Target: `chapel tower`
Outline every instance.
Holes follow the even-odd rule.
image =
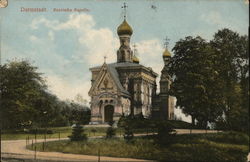
[[[170,61],[171,57],[171,53],[168,50],[166,44],[162,57],[163,57],[164,65],[164,66],[161,72],[160,85],[160,93],[159,95],[160,103],[159,107],[160,106],[161,117],[162,119],[166,119],[170,120],[173,119],[174,113],[174,106],[173,97],[169,95],[170,83],[171,85],[172,81],[168,71],[169,71],[168,65]]]
[[[171,81],[168,71],[168,65],[170,61],[171,55],[167,48],[165,48],[165,51],[163,53],[162,58],[163,56],[164,66],[161,72],[160,85],[160,93],[163,94],[168,94],[168,90],[170,89],[170,85]]]
[[[117,31],[118,37],[119,35],[120,43],[120,47],[117,52],[117,63],[124,62],[133,62],[133,52],[130,47],[130,39],[133,32],[133,31],[129,24],[127,22],[125,17],[124,20],[120,26],[118,26]]]
[[[117,29],[117,33],[119,37],[120,41],[120,47],[117,52],[117,63],[126,62],[132,63],[133,61],[133,52],[130,47],[130,40],[131,36],[133,33],[133,31],[130,25],[127,23],[126,18],[126,10],[128,6],[127,6],[125,2],[124,5],[122,7],[124,10],[124,21],[119,25]]]

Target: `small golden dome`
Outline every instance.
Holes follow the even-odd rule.
[[[133,31],[131,27],[127,22],[125,19],[122,24],[118,26],[120,27],[117,28],[117,31],[118,35],[129,34],[127,35],[132,35]]]
[[[169,52],[167,48],[166,48],[164,52],[163,53],[163,57],[167,56],[165,57],[171,57],[171,53]]]
[[[134,55],[133,58],[132,58],[134,63],[139,63],[139,59]]]

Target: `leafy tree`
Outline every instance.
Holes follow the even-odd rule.
[[[38,68],[32,65],[27,61],[12,61],[0,66],[0,94],[1,98],[0,102],[1,108],[1,112],[0,117],[2,125],[6,128],[15,128],[32,127],[36,128],[40,127],[57,126],[62,126],[69,125],[69,122],[73,122],[73,120],[77,120],[80,124],[85,124],[89,123],[90,117],[90,110],[85,106],[79,104],[73,103],[69,103],[59,100],[56,96],[51,94],[48,90],[44,80],[41,73],[37,72]]]
[[[69,119],[70,123],[71,123],[88,124],[90,120],[91,114],[90,109],[85,106],[83,106],[79,104],[72,102],[70,103],[68,103],[70,108],[70,112]]]
[[[174,80],[171,86],[170,93],[177,98],[177,105],[182,109],[185,114],[191,115],[193,125],[196,118],[201,127],[206,127],[208,122],[212,122],[222,115],[223,111],[223,107],[222,107],[224,100],[223,95],[220,93],[221,89],[221,84],[223,84],[218,77],[218,73],[213,65],[215,54],[211,48],[208,42],[200,37],[192,38],[194,37],[187,37],[183,40],[178,41],[173,49],[175,55],[172,58],[169,64],[169,73],[173,76]]]
[[[246,131],[248,130],[248,120],[249,98],[249,50],[248,52],[249,46],[249,41],[247,36],[240,36],[239,34],[228,29],[223,29],[214,34],[214,39],[210,43],[217,56],[217,60],[216,65],[221,78],[224,82],[224,95],[226,99],[225,104],[226,107],[224,111],[225,118],[221,118],[220,121],[224,121],[224,127],[235,130]]]
[[[28,61],[13,61],[0,67],[0,72],[1,76],[0,87],[1,98],[0,102],[1,108],[1,117],[3,124],[6,128],[15,128],[19,127],[28,123],[32,124],[35,119],[33,114],[37,114],[38,112],[34,106],[35,102],[41,95],[41,94],[46,87],[45,83],[41,76],[41,73],[37,73],[37,67],[32,66]]]
[[[222,126],[226,129],[240,130],[244,131],[248,130],[248,126],[249,86],[249,71],[248,67],[249,63],[248,38],[245,36],[240,36],[239,34],[228,29],[223,29],[214,34],[214,39],[209,42],[207,42],[200,37],[187,37],[178,41],[173,49],[175,55],[170,62],[169,67],[170,74],[175,78],[169,92],[177,98],[177,106],[180,106],[184,113],[192,116],[192,123],[197,119],[199,126],[206,127],[207,122],[217,122],[217,126]]]

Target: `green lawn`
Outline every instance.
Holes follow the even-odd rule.
[[[3,130],[2,133],[2,140],[12,140],[25,139],[29,137],[29,139],[34,139],[35,137],[34,133],[26,133],[21,130]],[[72,129],[71,127],[51,127],[46,129],[52,130],[53,134],[48,134],[47,133],[46,138],[59,138],[59,132],[60,134],[60,138],[64,138],[68,137],[71,133]],[[105,136],[106,134],[106,127],[98,127],[94,128],[90,127],[85,127],[85,132],[89,137],[94,136]],[[191,128],[192,126],[191,124],[183,121],[171,121],[171,122],[175,129],[176,128]],[[156,128],[155,130],[151,129],[146,129],[143,128],[139,129],[133,130],[134,133],[145,133],[156,132]],[[117,136],[121,136],[123,133],[123,129],[116,128],[116,134]],[[39,134],[38,132],[37,137],[37,139],[45,138],[43,133]],[[95,129],[96,131],[95,133],[91,130]]]
[[[12,140],[25,139],[29,137],[29,139],[33,139],[35,138],[35,134],[33,133],[25,133],[21,131],[5,130],[4,130],[2,134],[2,140]],[[46,129],[52,130],[53,133],[51,134],[46,134],[46,138],[59,138],[60,135],[60,138],[64,138],[68,137],[71,133],[72,132],[72,128],[70,127],[54,127],[52,128],[48,128]],[[99,127],[101,128],[83,128],[85,129],[85,133],[89,136],[104,136],[106,133],[106,129],[108,128],[103,128]],[[42,132],[41,134],[37,134],[37,139],[39,139],[44,138],[44,134]],[[95,129],[96,131],[95,133],[91,131],[93,130],[91,129]],[[117,130],[118,134],[119,134],[120,130]]]
[[[90,139],[86,142],[80,142],[60,141],[48,142],[46,145],[45,151],[54,151],[68,153],[80,154],[97,155],[99,149],[102,156],[123,157],[135,158],[144,159],[151,159],[161,161],[210,161],[214,162],[221,161],[230,161],[245,162],[248,152],[248,144],[249,138],[247,135],[239,133],[219,133],[217,134],[195,135],[177,135],[174,139],[170,145],[160,145],[156,143],[152,137],[137,138],[131,143],[127,143],[121,138],[117,138],[109,140],[103,139]],[[41,143],[36,144],[38,150],[43,151]],[[29,149],[32,149],[31,146],[28,146]]]
[[[33,139],[35,138],[35,134],[33,133],[24,133],[23,131],[17,130],[19,131],[13,130],[3,130],[2,135],[2,140],[14,140],[25,139],[29,137],[29,139]],[[47,133],[46,138],[59,138],[60,135],[60,138],[66,138],[71,134],[72,130],[72,128],[70,127],[54,127],[52,128],[47,128],[48,130],[52,130],[53,134],[48,134]],[[85,129],[84,127],[85,133],[88,137],[97,136],[105,136],[106,134],[106,127],[96,127],[94,128],[90,127],[86,127]],[[149,130],[141,129],[137,129],[133,131],[135,132],[133,133],[149,133],[157,130]],[[123,134],[123,129],[117,128],[116,129],[116,135],[118,136],[122,136]],[[39,134],[38,132],[37,137],[37,139],[41,139],[44,138],[44,134],[43,133]],[[95,131],[97,132],[93,132],[93,129],[97,130]]]

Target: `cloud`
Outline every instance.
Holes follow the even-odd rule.
[[[95,25],[96,24],[92,16],[84,13],[80,14],[71,14],[68,19],[64,22],[60,22],[56,20],[49,20],[43,17],[38,18],[33,20],[31,24],[31,28],[35,30],[39,28],[39,26],[43,25],[50,29],[55,31],[68,30],[74,30],[78,35],[78,51],[74,52],[72,57],[77,61],[84,60],[91,66],[100,64],[102,62],[105,55],[108,57],[107,62],[115,61],[116,57],[115,50],[119,47],[119,42],[117,38],[110,29],[106,28],[96,28]],[[52,38],[52,32],[50,32],[48,37]]]
[[[137,43],[136,42],[139,55],[139,59],[142,61],[140,62],[146,66],[152,67],[154,71],[158,73],[159,74],[162,69],[164,64],[163,65],[162,54],[164,50],[162,46],[162,43],[157,39],[152,39],[150,40],[144,40]]]
[[[92,16],[84,13],[82,14],[71,14],[65,21],[61,22],[57,20],[50,20],[44,17],[39,17],[34,19],[31,23],[30,28],[37,32],[44,29],[47,33],[47,37],[39,37],[34,36],[29,40],[33,40],[36,38],[41,40],[39,47],[44,48],[47,53],[43,53],[46,55],[40,55],[43,57],[47,57],[49,53],[50,65],[48,65],[48,69],[46,70],[48,87],[51,92],[55,94],[61,99],[74,99],[77,94],[81,94],[85,99],[90,99],[87,93],[90,88],[90,72],[86,72],[90,66],[99,65],[103,62],[103,57],[104,55],[108,56],[108,62],[115,61],[116,59],[116,55],[115,50],[119,47],[119,42],[110,29],[103,27],[98,28],[95,26],[95,22]],[[61,36],[61,32],[66,33],[70,31],[76,32],[75,37],[69,34],[67,40],[71,39],[71,40],[76,42],[75,46],[78,48],[71,48],[71,45],[67,44],[63,44],[63,40],[56,38],[57,35]],[[70,52],[70,58],[65,55],[65,53],[60,53],[57,49],[61,49],[63,45],[64,49],[63,52],[68,48]],[[61,71],[56,70],[55,67],[61,68]],[[52,43],[51,41],[56,40],[54,39],[58,39],[56,42]],[[85,68],[82,70],[79,68]],[[78,62],[78,66],[76,65]]]
[[[33,29],[37,29],[42,25],[46,26],[46,27],[54,30],[58,30],[75,29],[87,30],[95,25],[95,23],[92,16],[87,14],[83,14],[85,13],[81,14],[73,14],[69,15],[69,17],[68,21],[64,22],[61,22],[57,20],[49,20],[42,16],[42,17],[35,18],[32,22],[30,26]]]
[[[103,57],[106,56],[107,56],[107,62],[115,62],[116,60],[116,50],[117,50],[119,46],[119,42],[117,38],[115,37],[114,36],[111,30],[107,29],[100,29],[98,30],[92,29],[82,35],[79,40],[82,45],[85,45],[86,49],[87,47],[87,52],[83,55],[84,59],[88,60],[88,63],[91,65],[98,65],[102,63],[103,63]]]
[[[75,30],[78,34],[78,40],[79,46],[78,50],[72,53],[72,57],[76,60],[80,60],[84,59],[90,66],[99,65],[103,62],[103,57],[107,55],[107,62],[116,62],[116,51],[119,47],[119,40],[117,36],[108,28],[103,27],[98,29],[95,25],[96,24],[92,16],[84,13],[82,14],[71,14],[68,19],[64,22],[60,22],[56,20],[49,20],[43,17],[38,18],[33,20],[31,24],[31,29],[38,29],[38,25],[39,26],[43,25],[50,29],[49,36],[54,39],[54,34],[51,30],[57,31],[62,30]],[[141,62],[147,66],[151,66],[155,69],[155,71],[159,73],[161,69],[163,65],[162,56],[163,49],[161,43],[158,39],[152,39],[150,40],[144,40],[137,43],[136,42],[139,55]],[[162,66],[158,66],[161,62]]]
[[[85,92],[88,92],[91,83],[89,82],[82,82],[75,84],[74,82],[74,84],[70,81],[65,80],[65,78],[55,75],[50,75],[46,77],[47,84],[50,86],[48,87],[50,91],[61,99],[66,100],[74,100],[77,94],[79,94],[85,99],[89,100],[89,97],[87,93]]]
[[[156,80],[157,85],[157,92],[159,92],[159,83],[160,79],[161,71],[163,68],[164,64],[162,56],[164,49],[163,49],[161,41],[157,39],[153,39],[149,40],[143,40],[137,43],[136,43],[138,51],[138,57],[140,61],[141,64],[147,67],[151,67],[155,73],[156,72],[158,75],[158,76]]]

